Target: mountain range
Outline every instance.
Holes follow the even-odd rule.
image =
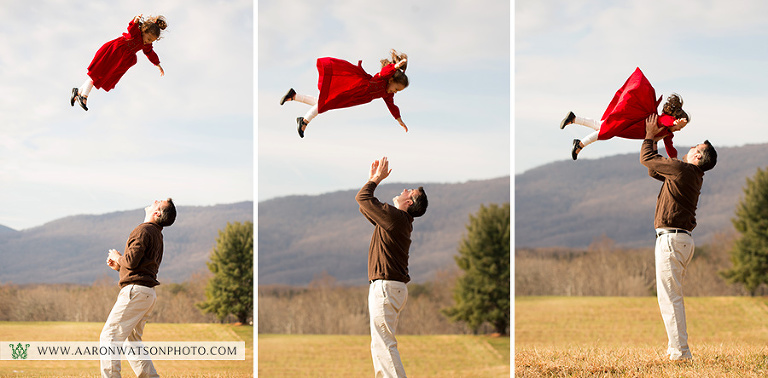
[[[360,188],[312,196],[289,196],[258,202],[258,285],[271,284],[305,285],[324,274],[332,275],[338,283],[349,285],[367,285],[367,255],[373,227],[360,213],[354,197]],[[376,188],[375,195],[383,202],[393,203],[391,199],[405,189],[423,185],[429,200],[428,210],[424,216],[415,219],[409,261],[410,276],[413,282],[424,282],[434,279],[437,271],[454,269],[458,244],[465,233],[469,215],[477,212],[481,205],[502,204],[510,201],[510,176],[498,178],[449,184],[433,184],[383,183]]]
[[[18,231],[0,225],[0,283],[26,284],[31,283],[66,283],[89,284],[106,276],[117,279],[117,273],[106,266],[107,251],[114,248],[122,252],[129,234],[144,218],[144,209],[138,209],[97,215],[79,215],[62,218],[37,227]],[[178,218],[172,226],[164,228],[164,255],[158,279],[162,283],[186,281],[192,274],[207,270],[206,263],[220,231],[230,222],[253,221],[253,201],[201,207],[177,206]]]
[[[259,202],[257,231],[259,284],[307,285],[318,276],[331,275],[341,284],[356,285],[367,283],[367,253],[373,227],[360,213],[354,198],[359,188],[317,195],[282,197]],[[78,215],[62,218],[37,227],[18,231],[0,225],[0,284],[63,283],[89,284],[106,276],[116,279],[118,274],[105,266],[107,251],[112,248],[122,251],[130,231],[143,220],[143,208],[97,215]],[[501,204],[510,201],[510,175],[499,178],[458,183],[422,183],[429,198],[428,212],[414,221],[413,242],[410,251],[410,274],[414,282],[433,280],[437,271],[455,269],[455,255],[470,215],[477,212],[481,204]],[[206,263],[220,230],[229,222],[253,221],[253,201],[232,204],[198,207],[178,207],[179,215],[175,224],[163,230],[165,245],[164,257],[158,278],[162,283],[183,282],[196,273],[207,271]],[[404,188],[418,185],[403,183],[380,184],[375,193],[380,200],[388,202]]]
[[[554,247],[583,248],[604,234],[618,245],[626,247],[652,247],[654,243],[653,219],[656,199],[662,183],[648,176],[648,171],[639,161],[640,142],[637,152],[589,160],[587,148],[577,161],[559,161],[535,168],[515,176],[515,248],[536,247]],[[732,220],[737,205],[742,197],[746,179],[768,164],[768,144],[754,144],[738,147],[717,147],[718,161],[714,169],[706,172],[696,214],[697,225],[693,233],[696,244],[707,243],[716,233],[733,231]],[[688,151],[684,146],[677,146],[679,152]]]

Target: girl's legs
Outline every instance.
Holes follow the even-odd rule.
[[[575,116],[574,119],[573,123],[589,127],[597,131],[601,130],[600,129],[601,122],[598,121],[590,118]]]
[[[594,142],[598,139],[599,131],[595,131],[591,133],[586,137],[580,141],[580,147],[583,148],[590,144]]]
[[[76,100],[84,110],[88,110],[86,103],[87,103],[87,98],[91,90],[94,86],[93,81],[89,76],[80,88],[73,88],[72,93],[70,100],[70,103],[73,107]]]
[[[301,102],[312,106],[307,112],[302,118],[302,130],[305,130],[311,120],[318,115],[319,109],[317,103],[317,98],[309,95],[303,95],[297,93],[294,97],[294,101]]]
[[[318,105],[314,104],[310,109],[305,115],[304,117],[297,117],[297,130],[301,138],[305,137],[304,136],[304,132],[309,123],[314,117],[318,115]]]
[[[297,117],[297,130],[301,138],[303,138],[304,131],[312,119],[318,115],[319,111],[317,103],[317,98],[313,96],[300,94],[297,93],[291,88],[281,100],[280,105],[287,101],[296,101],[312,106],[305,115],[304,117]]]
[[[313,106],[317,104],[317,98],[309,95],[305,95],[296,93],[294,96],[293,101],[297,101],[300,102]]]
[[[292,88],[286,95],[283,99],[283,102],[288,101],[295,101],[303,103],[311,106],[310,110],[306,113],[303,119],[305,123],[309,123],[314,117],[318,115],[317,98],[313,96],[296,93]]]
[[[590,144],[594,142],[598,139],[601,123],[602,122],[589,118],[576,116],[574,115],[572,123],[585,126],[591,128],[596,131],[591,133],[587,136],[581,140],[575,139],[572,149],[572,156],[573,160],[576,160],[578,153],[585,147]]]
[[[83,83],[79,89],[79,95],[86,98],[89,94],[93,87],[93,81],[89,76],[84,83]]]
[[[315,104],[308,110],[304,117],[304,121],[305,120],[307,124],[316,116],[318,115],[318,106],[319,105]]]
[[[580,147],[583,148],[588,145],[596,141],[598,137],[600,129],[601,122],[590,118],[575,116],[573,123],[591,128],[595,131],[580,141]]]

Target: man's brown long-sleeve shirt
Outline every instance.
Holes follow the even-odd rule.
[[[696,227],[695,213],[700,192],[702,186],[704,173],[698,166],[675,159],[666,158],[658,154],[654,140],[645,139],[642,145],[640,159],[641,163],[648,168],[650,176],[663,182],[657,200],[654,221],[654,228],[678,228],[691,231]]]
[[[380,202],[374,195],[374,191],[377,186],[376,182],[368,181],[356,196],[360,211],[375,227],[369,247],[368,262],[368,280],[381,279],[398,281],[406,283],[410,281],[408,270],[409,249],[411,242],[412,225],[414,218],[408,213],[388,204]]]
[[[126,244],[125,250],[122,256],[117,261],[120,266],[119,273],[119,285],[122,287],[132,284],[136,284],[149,287],[153,287],[159,284],[157,280],[157,275],[163,255],[163,242],[162,227],[155,223],[151,222],[146,222],[138,226],[132,231]]]

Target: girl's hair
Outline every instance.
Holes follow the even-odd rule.
[[[665,114],[672,115],[675,119],[686,118],[690,123],[690,118],[688,114],[682,109],[683,103],[682,97],[678,93],[673,93],[668,96],[667,100],[663,106],[662,111]]]
[[[407,54],[403,53],[398,54],[394,49],[391,49],[390,52],[391,56],[390,59],[383,59],[380,61],[382,65],[382,68],[387,65],[390,64],[397,64],[399,61],[408,59],[407,58]],[[406,70],[408,62],[407,62],[400,68],[403,72]]]
[[[398,84],[402,84],[404,88],[408,88],[409,82],[408,78],[403,71],[398,69],[393,75],[390,80],[394,83]]]
[[[406,61],[404,65],[399,68],[394,74],[391,79],[393,83],[401,84],[405,87],[408,87],[409,83],[408,78],[404,73],[407,68],[408,62]],[[396,64],[402,60],[407,60],[407,54],[403,53],[398,53],[393,49],[390,50],[391,57],[388,59],[381,59],[382,68],[390,64]]]
[[[166,29],[167,25],[165,17],[161,15],[150,17],[140,20],[139,27],[142,33],[149,33],[156,36],[159,40],[161,37],[161,31]]]

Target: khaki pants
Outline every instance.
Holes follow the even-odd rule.
[[[685,310],[683,296],[683,282],[688,265],[693,257],[694,249],[694,243],[691,235],[683,233],[671,233],[658,236],[656,240],[655,255],[657,294],[660,309],[668,338],[668,348],[667,353],[672,360],[691,359],[692,357],[687,341],[688,337],[687,332]]]
[[[375,373],[375,377],[406,377],[397,347],[397,342],[395,335],[399,314],[405,306],[408,294],[406,284],[398,281],[382,280],[376,280],[370,284],[368,302],[370,316],[371,342],[371,351]]]
[[[156,299],[156,294],[153,288],[137,285],[127,285],[120,290],[117,300],[111,311],[100,335],[100,341],[101,345],[118,344],[128,341],[133,342],[141,342],[144,326],[154,306]],[[143,360],[127,359],[138,378],[159,377],[151,360]],[[101,359],[101,377],[108,378],[120,377],[121,365],[121,360]]]

